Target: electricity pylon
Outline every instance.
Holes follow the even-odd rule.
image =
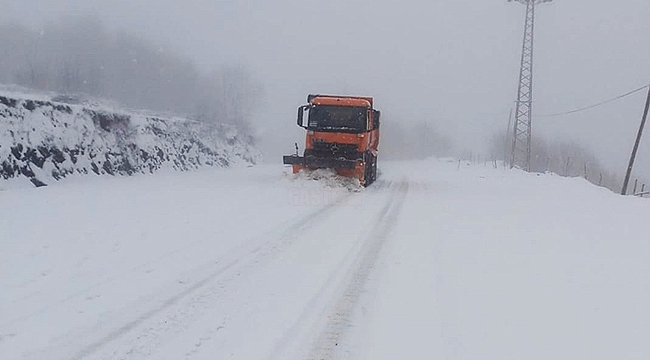
[[[531,160],[531,140],[533,91],[533,58],[535,7],[538,4],[553,1],[551,0],[508,0],[509,2],[515,1],[526,5],[526,13],[520,70],[517,101],[516,102],[516,107],[510,166],[513,167],[517,165],[530,172]]]

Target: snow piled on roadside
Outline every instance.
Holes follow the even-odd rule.
[[[17,92],[11,92],[11,96],[0,95],[0,179],[28,178],[35,186],[42,186],[73,174],[122,175],[132,175],[138,173],[151,173],[163,169],[170,169],[184,171],[206,166],[224,167],[241,164],[254,164],[260,161],[262,155],[253,145],[252,137],[229,125],[199,123],[180,118],[162,118],[126,112],[117,112],[93,105],[73,105],[45,100],[45,96],[35,96],[36,101]]]

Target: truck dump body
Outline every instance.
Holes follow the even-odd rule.
[[[282,162],[293,166],[293,172],[296,173],[303,169],[312,170],[322,168],[329,168],[335,170],[341,176],[357,178],[363,186],[368,186],[377,179],[377,161],[379,138],[379,122],[380,112],[373,108],[373,98],[367,97],[328,95],[308,95],[308,105],[301,106],[298,110],[298,125],[307,130],[304,153],[302,157],[297,154],[284,156]]]

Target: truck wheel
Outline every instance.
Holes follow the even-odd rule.
[[[364,164],[363,179],[363,186],[365,187],[369,186],[372,181],[370,177],[371,177],[371,156],[370,154],[366,152],[363,157]]]
[[[366,163],[365,161],[364,178],[364,187],[371,185],[376,179],[376,171],[377,157],[370,153],[367,153],[365,157]]]

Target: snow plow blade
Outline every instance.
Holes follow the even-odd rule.
[[[322,158],[311,156],[304,157],[292,155],[288,156],[283,156],[283,163],[289,165],[297,165],[306,167],[311,168],[322,168],[345,169],[355,169],[357,162],[356,160],[341,159],[331,158]]]

